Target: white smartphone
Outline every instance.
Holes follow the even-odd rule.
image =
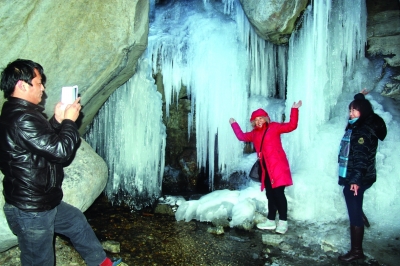
[[[78,86],[76,85],[74,86],[72,86],[62,87],[61,102],[64,104],[71,104],[75,101],[78,96]]]

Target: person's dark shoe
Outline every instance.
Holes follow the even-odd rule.
[[[343,262],[347,262],[347,263],[355,261],[360,262],[361,262],[364,260],[365,256],[362,250],[355,250],[353,249],[344,255],[338,257],[339,261]]]

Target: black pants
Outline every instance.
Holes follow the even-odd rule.
[[[279,214],[279,220],[287,221],[287,202],[285,194],[284,195],[285,186],[281,186],[276,188],[272,188],[271,184],[270,179],[267,173],[266,174],[264,183],[266,191],[266,196],[268,200],[268,214],[267,218],[270,220],[275,220],[277,210]]]

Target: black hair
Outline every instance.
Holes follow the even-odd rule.
[[[362,124],[365,120],[368,117],[374,113],[372,106],[369,100],[365,99],[365,96],[361,93],[359,93],[354,96],[354,100],[349,104],[349,110],[354,109],[360,112],[360,116],[357,121],[356,124]],[[348,124],[346,128],[346,131],[350,125]]]
[[[8,99],[14,91],[16,85],[19,80],[23,81],[27,83],[32,86],[32,79],[36,77],[35,69],[39,72],[42,78],[42,83],[44,87],[46,82],[46,77],[44,73],[43,67],[39,64],[30,60],[22,59],[18,59],[14,61],[9,63],[6,68],[2,71],[1,75],[0,88],[4,93],[4,98]]]

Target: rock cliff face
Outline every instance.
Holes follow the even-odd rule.
[[[30,59],[39,63],[43,66],[48,80],[46,86],[46,113],[51,116],[55,105],[60,99],[62,86],[78,85],[83,107],[80,131],[84,132],[86,127],[92,120],[98,110],[114,90],[124,83],[134,74],[137,61],[147,46],[149,0],[126,0],[106,1],[72,0],[70,1],[19,1],[17,5],[12,1],[2,1],[0,8],[1,23],[0,30],[0,35],[2,39],[0,43],[0,67],[2,68],[10,62],[18,58]],[[0,106],[3,101],[3,94],[0,99]]]
[[[368,14],[367,27],[367,36],[368,40],[367,49],[368,56],[382,58],[384,62],[382,69],[382,77],[388,73],[391,77],[391,82],[387,83],[381,95],[396,99],[398,102],[400,99],[400,1],[394,0],[383,1],[371,0],[367,0],[367,10]]]

